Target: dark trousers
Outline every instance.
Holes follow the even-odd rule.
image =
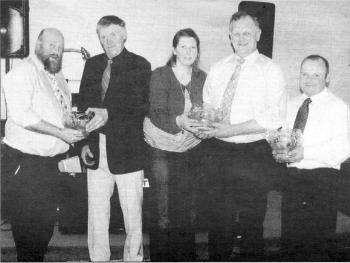
[[[9,175],[9,190],[12,201],[12,217],[11,219],[12,231],[16,247],[18,261],[28,261],[35,262],[44,260],[44,256],[47,250],[49,242],[52,237],[56,220],[57,207],[58,169],[57,163],[59,158],[53,157],[42,157],[23,153],[10,147],[6,146],[4,153],[3,161],[8,163],[14,168]]]
[[[311,257],[327,251],[327,239],[335,233],[337,216],[337,182],[340,172],[334,169],[324,168],[310,170],[304,169],[288,168],[288,172],[283,177],[282,214],[282,237],[283,251],[291,254],[297,256],[299,260],[304,260],[308,261],[308,258],[300,258],[298,254],[302,254]]]
[[[265,217],[267,202],[267,195],[272,186],[275,177],[279,175],[279,170],[282,166],[275,162],[272,157],[272,151],[267,142],[263,140],[251,143],[239,144],[229,143],[216,139],[212,139],[202,143],[206,144],[206,156],[207,188],[208,202],[209,230],[208,242],[209,250],[209,259],[212,261],[227,261],[232,251],[235,237],[241,235],[241,249],[249,253],[253,253],[259,255],[263,253],[264,244],[263,235],[263,222]]]
[[[198,159],[193,159],[195,149],[182,153],[169,152],[149,147],[151,158],[151,165],[149,175],[150,189],[149,187],[150,203],[148,206],[151,210],[151,215],[149,231],[150,239],[150,257],[151,261],[165,262],[168,261],[194,261],[196,258],[196,250],[194,221],[196,216],[195,203],[198,183],[197,182],[198,174],[196,170]]]

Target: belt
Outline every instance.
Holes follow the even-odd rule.
[[[27,153],[25,153],[6,144],[4,144],[4,157],[13,158],[20,158],[26,156],[30,158],[54,158],[60,160],[65,159],[66,157],[66,153],[56,155],[51,157],[52,156],[45,156],[35,155]]]

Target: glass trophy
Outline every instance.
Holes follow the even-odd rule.
[[[94,117],[95,113],[93,112],[88,112],[88,113],[81,111],[77,111],[73,112],[69,112],[63,115],[63,124],[65,128],[67,128],[79,130],[83,132],[84,136],[88,137],[88,133],[85,128],[86,124]]]
[[[302,133],[300,130],[290,129],[292,130],[279,130],[281,129],[274,131],[270,131],[268,134],[268,141],[273,150],[273,151],[277,152],[281,155],[287,155],[290,151],[303,144],[303,140]],[[283,159],[277,158],[276,159],[277,162],[284,162]]]
[[[219,114],[219,110],[214,108],[214,107],[206,105],[202,106],[199,106],[195,107],[189,112],[188,117],[192,119],[195,119],[203,123],[203,127],[211,127],[211,123],[214,122],[218,122],[220,121]]]

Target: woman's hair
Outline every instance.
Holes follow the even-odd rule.
[[[187,29],[182,29],[178,31],[175,35],[173,39],[173,48],[175,49],[177,46],[181,37],[191,37],[195,39],[197,44],[197,48],[198,52],[197,57],[193,64],[192,63],[192,67],[194,71],[198,71],[199,62],[200,56],[200,42],[199,38],[193,29],[189,28],[185,28]],[[176,65],[176,61],[177,57],[173,52],[171,56],[169,59],[166,64],[166,65],[174,67]]]

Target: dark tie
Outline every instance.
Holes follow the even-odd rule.
[[[111,71],[111,65],[113,61],[112,60],[108,60],[108,63],[104,71],[102,78],[102,87],[101,98],[102,102],[103,102],[105,95],[107,91],[110,79]]]
[[[227,87],[224,93],[224,95],[221,104],[221,121],[225,123],[230,123],[230,121],[231,109],[233,100],[237,86],[239,77],[241,70],[241,66],[244,61],[243,59],[238,59],[238,63],[233,74],[232,75],[230,79]]]
[[[303,134],[304,130],[308,118],[309,108],[309,104],[312,102],[310,98],[307,98],[303,103],[299,109],[294,123],[293,129],[300,129]]]

